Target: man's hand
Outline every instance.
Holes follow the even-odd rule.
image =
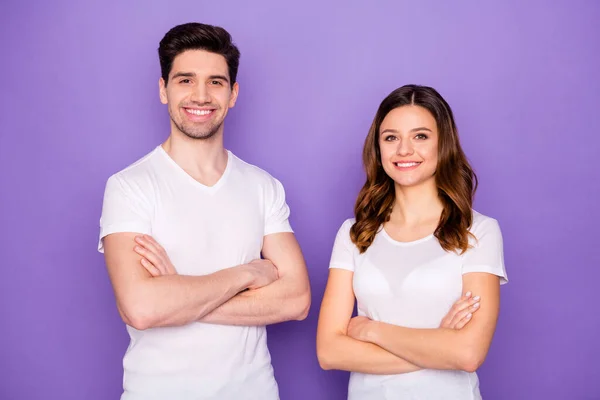
[[[253,283],[249,287],[249,289],[257,289],[261,287],[266,286],[277,280],[279,278],[277,269],[273,263],[269,260],[265,259],[256,259],[247,264],[242,266],[250,270],[254,277]]]
[[[140,261],[143,267],[154,277],[165,275],[173,275],[178,274],[176,270],[163,247],[149,235],[141,235],[135,237],[136,245],[134,249],[135,252],[142,256]]]

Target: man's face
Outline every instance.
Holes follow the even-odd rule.
[[[172,132],[178,131],[193,139],[208,139],[218,134],[222,134],[222,126],[229,109],[235,105],[239,88],[237,82],[231,87],[227,63],[223,56],[202,50],[188,50],[178,55],[174,58],[167,85],[161,77],[159,82],[161,103],[168,105]]]

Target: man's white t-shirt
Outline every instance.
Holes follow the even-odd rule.
[[[275,233],[292,231],[288,220],[289,212],[283,187],[280,182],[259,168],[244,162],[228,151],[227,166],[221,178],[214,186],[208,187],[196,181],[171,159],[162,147],[158,146],[151,153],[109,178],[105,192],[102,212],[99,251],[103,252],[102,237],[117,232],[137,232],[151,235],[164,247],[178,273],[182,275],[205,275],[227,268],[247,263],[260,257],[264,236]],[[278,399],[278,387],[273,374],[265,326],[232,326],[195,322],[184,326],[155,328],[139,331],[127,325],[130,343],[123,360],[124,372],[122,400],[252,399],[271,400]]]
[[[384,229],[380,229],[370,247],[362,255],[350,239],[350,229],[356,220],[347,219],[337,233],[329,268],[339,268],[353,271],[353,288],[357,302],[358,314],[374,320],[411,328],[438,328],[442,319],[462,294],[462,275],[471,272],[485,272],[499,276],[501,284],[508,282],[504,264],[502,236],[497,221],[473,210],[473,223],[470,230],[477,239],[470,242],[475,246],[462,255],[445,251],[433,235],[411,242],[399,242],[391,238]],[[427,369],[409,373],[394,375],[377,375],[358,373],[351,373],[348,400],[368,400],[391,399],[414,400],[439,400],[443,399],[470,400],[481,399],[477,374],[454,370],[436,370]]]

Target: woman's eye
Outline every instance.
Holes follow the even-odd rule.
[[[428,136],[424,134],[419,134],[415,136],[416,139],[423,140],[428,138]]]
[[[384,141],[392,141],[396,139],[395,136],[391,135],[387,136],[384,139]]]

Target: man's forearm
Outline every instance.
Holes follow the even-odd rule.
[[[255,290],[251,290],[240,293],[215,309],[202,318],[200,322],[229,325],[258,326],[267,325],[292,320],[300,320],[306,317],[310,303],[310,293],[301,289],[294,288],[294,282],[289,282],[288,278],[282,278],[269,285]]]
[[[209,275],[199,276],[192,276],[172,275],[150,278],[139,284],[138,289],[127,298],[128,307],[119,307],[127,317],[129,324],[138,329],[145,329],[164,326],[176,326],[183,325],[199,320],[249,286],[252,280],[252,275],[246,270],[239,267],[235,267],[222,270]]]

